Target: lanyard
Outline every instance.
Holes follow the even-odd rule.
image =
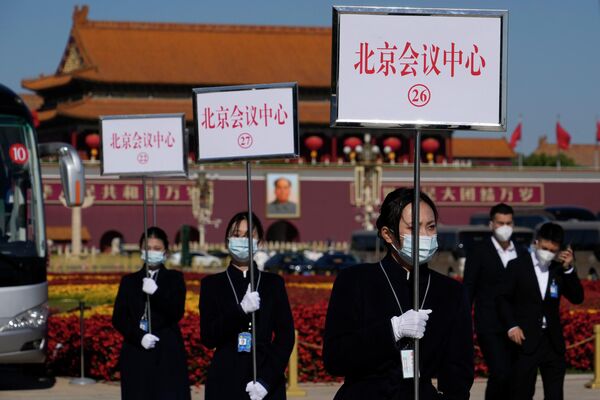
[[[146,298],[144,312],[142,319],[145,320],[147,320],[149,315],[149,305],[148,296],[146,296]],[[158,276],[160,270],[155,270],[157,271],[153,274],[150,274],[149,276],[152,280],[153,278],[156,283]]]
[[[404,312],[398,298],[390,280],[388,275],[380,260],[379,264],[389,284],[391,290],[393,294],[402,315]],[[431,273],[428,277],[428,281],[426,289],[421,306],[420,308],[423,309],[428,293],[430,285],[431,277]]]
[[[240,304],[240,302],[237,295],[233,284],[230,276],[228,270],[225,271],[228,279],[236,301],[236,304]],[[258,271],[258,278],[257,285],[255,289],[257,292],[260,284],[261,277],[261,273],[262,272]]]

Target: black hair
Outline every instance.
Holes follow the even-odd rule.
[[[274,187],[277,187],[277,182],[281,181],[279,180],[284,180],[288,182],[289,186],[292,187],[292,183],[291,180],[288,179],[284,177],[280,177],[276,179],[275,179],[274,183]]]
[[[242,220],[248,220],[248,214],[247,210],[242,212],[239,212],[232,217],[229,222],[225,231],[225,243],[227,244],[228,237],[233,228],[237,227]],[[258,236],[258,240],[262,241],[264,236],[264,232],[262,224],[256,214],[252,213],[252,224],[253,230],[256,230]]]
[[[403,210],[407,206],[413,203],[415,192],[414,188],[398,188],[387,195],[382,204],[380,210],[380,214],[376,222],[379,236],[381,237],[381,228],[386,227],[393,230],[398,239],[399,237],[399,232],[397,232]],[[435,204],[428,195],[423,192],[420,192],[420,200],[430,206],[433,211],[436,223],[439,215]]]
[[[492,207],[490,210],[489,217],[490,215],[490,220],[493,221],[496,214],[501,214],[508,215],[506,214],[514,215],[514,212],[512,207],[504,203],[499,203]]]
[[[168,248],[169,244],[167,235],[165,231],[158,227],[154,226],[148,228],[146,233],[148,239],[153,238],[158,239],[162,241],[166,251]],[[140,249],[143,249],[144,241],[145,238],[142,232],[139,242]]]
[[[540,227],[535,238],[540,239],[549,240],[558,244],[561,245],[563,244],[564,236],[564,232],[563,228],[559,225],[551,222],[547,222]]]

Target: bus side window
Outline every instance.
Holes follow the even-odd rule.
[[[0,196],[0,241],[5,241],[6,217],[5,219],[5,207],[4,196]]]
[[[9,221],[9,226],[10,242],[19,241],[26,241],[26,206],[25,197],[19,185],[15,184],[12,196],[11,213]]]

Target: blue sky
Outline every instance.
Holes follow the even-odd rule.
[[[572,143],[595,143],[595,120],[600,116],[600,0],[578,0],[569,2],[554,0],[504,0],[470,1],[466,0],[446,1],[427,0],[417,1],[358,1],[350,0],[337,2],[312,0],[239,0],[221,1],[199,0],[87,0],[90,7],[89,19],[102,20],[247,24],[331,26],[331,5],[367,5],[421,7],[509,9],[508,72],[508,130],[507,134],[474,132],[459,135],[493,136],[510,135],[521,116],[523,123],[523,139],[516,149],[527,154],[534,150],[540,136],[547,135],[550,142],[555,142],[555,124],[559,115],[561,124],[572,134]],[[67,42],[74,5],[84,3],[68,0],[4,0],[0,6],[0,82],[19,92],[24,92],[19,82],[23,79],[53,73],[56,69]]]

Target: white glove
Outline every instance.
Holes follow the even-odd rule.
[[[141,344],[146,350],[154,348],[156,344],[160,339],[157,337],[151,334],[147,333],[143,337],[141,341]]]
[[[244,312],[248,314],[258,310],[260,307],[260,297],[258,291],[250,292],[250,285],[248,285],[247,291],[242,300],[240,304]]]
[[[418,311],[410,310],[399,316],[392,317],[391,322],[396,342],[403,337],[407,337],[421,339],[424,335],[427,321],[432,310],[428,309],[424,310],[422,309]]]
[[[267,394],[268,393],[264,386],[258,382],[252,382],[252,381],[247,384],[246,389],[251,400],[262,400]]]
[[[154,294],[158,287],[154,279],[146,277],[147,278],[143,278],[143,288],[142,288],[144,292],[150,295]]]

